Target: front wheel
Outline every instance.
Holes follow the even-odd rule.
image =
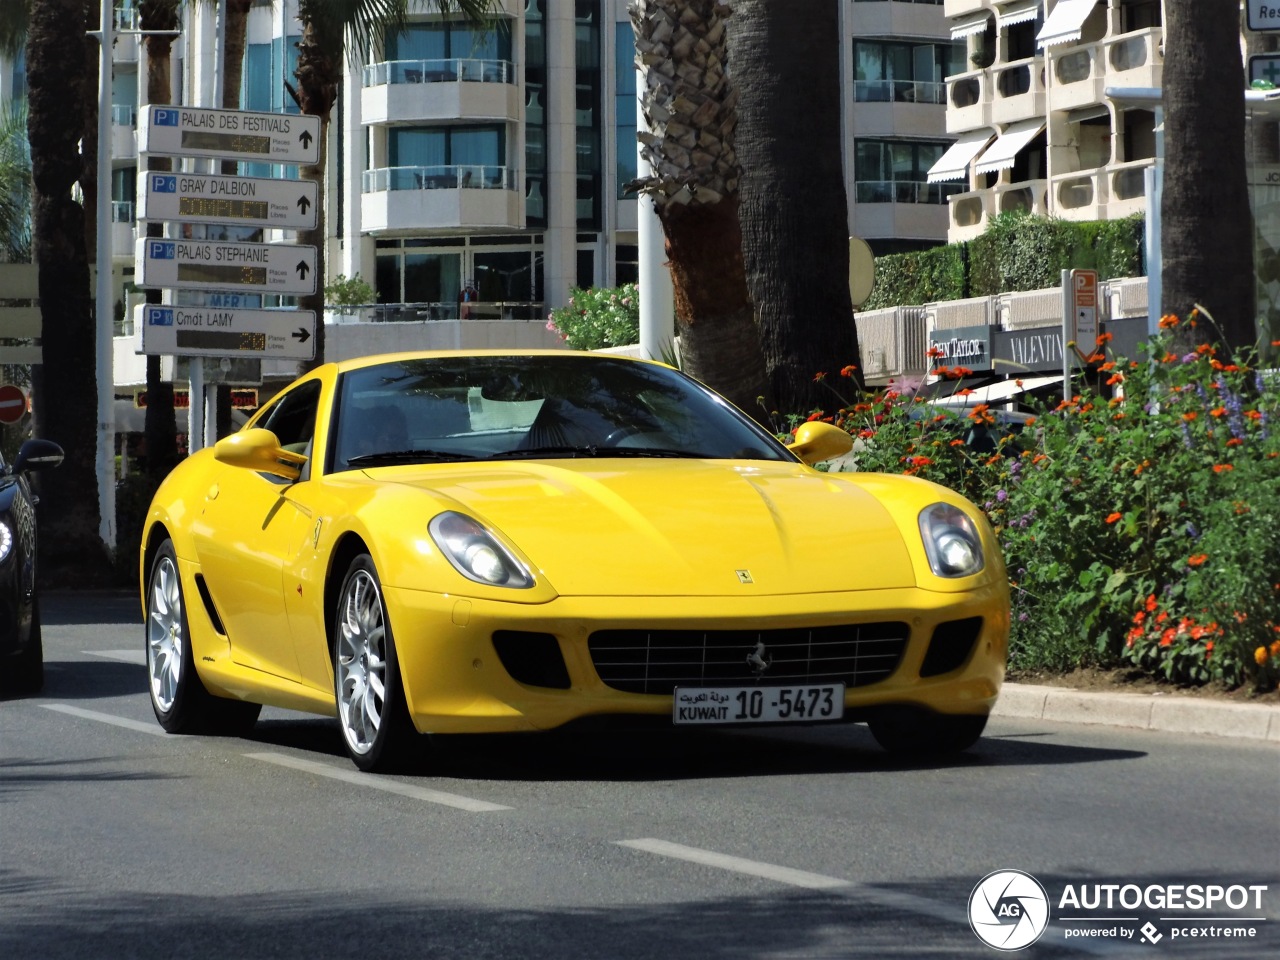
[[[334,623],[334,675],[338,717],[347,753],[358,768],[368,772],[386,772],[406,765],[419,738],[408,715],[392,631],[377,573],[370,556],[364,553],[353,561],[341,586]]]
[[[160,547],[153,562],[147,590],[146,651],[150,698],[156,718],[166,732],[178,734],[202,733],[236,735],[247,733],[256,722],[261,705],[215,697],[208,692],[196,672],[183,591],[172,541],[166,540]]]
[[[869,720],[868,724],[875,740],[890,753],[911,756],[943,755],[961,752],[969,748],[980,738],[987,722],[987,715],[946,715],[920,709],[903,707],[885,709]]]

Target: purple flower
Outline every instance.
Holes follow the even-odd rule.
[[[1003,489],[999,489],[996,494],[996,500],[1000,503],[1004,503],[1007,499],[1007,492]]]
[[[1182,356],[1181,361],[1184,364],[1196,362],[1199,358],[1195,351]]]
[[[1019,622],[1025,622],[1029,619],[1029,615],[1025,612],[1023,612],[1018,615]]]

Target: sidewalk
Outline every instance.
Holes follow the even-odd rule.
[[[1163,694],[1138,694],[1080,691],[1062,687],[1012,683],[1004,683],[992,716],[1039,719],[1063,722],[1099,724],[1179,733],[1205,735],[1280,743],[1280,708],[1263,704],[1236,704]]]

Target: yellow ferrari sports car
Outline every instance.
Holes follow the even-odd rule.
[[[151,701],[161,726],[173,733],[247,731],[265,704],[337,717],[347,753],[361,770],[390,770],[414,754],[421,734],[544,730],[596,718],[637,718],[677,726],[866,722],[879,743],[893,752],[949,752],[978,740],[1004,677],[1009,623],[1008,585],[997,541],[983,513],[954,492],[915,477],[819,471],[814,465],[849,451],[849,434],[826,423],[806,423],[786,447],[713,392],[664,364],[598,354],[527,351],[385,355],[320,366],[275,396],[242,430],[187,458],[162,482],[149,509],[139,561]]]

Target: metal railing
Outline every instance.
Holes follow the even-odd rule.
[[[131,105],[123,104],[113,104],[111,108],[111,123],[114,125],[132,127],[136,125],[137,108]]]
[[[854,84],[854,94],[856,102],[892,102],[933,104],[942,105],[946,103],[946,82],[898,80],[856,80]]]
[[[362,192],[367,193],[407,190],[459,189],[487,189],[516,190],[516,172],[504,166],[490,165],[438,165],[434,166],[397,166],[364,171],[362,178]]]
[[[451,82],[515,83],[515,69],[511,61],[459,58],[446,59],[385,61],[364,67],[362,81],[364,87],[391,84]]]
[[[966,188],[961,183],[930,183],[923,181],[899,180],[883,180],[877,181],[866,180],[855,182],[855,203],[912,203],[945,205],[951,196],[964,192]]]
[[[373,322],[408,322],[466,320],[507,320],[528,322],[545,320],[545,306],[542,302],[524,301],[445,301],[439,302],[388,303],[336,308],[351,313],[357,313]]]
[[[134,223],[136,219],[135,216],[135,204],[131,201],[111,201],[111,218],[113,223]]]

